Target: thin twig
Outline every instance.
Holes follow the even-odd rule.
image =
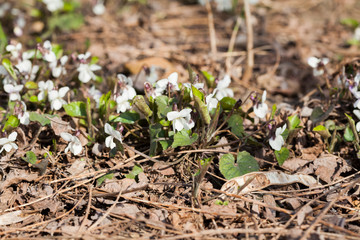
[[[252,18],[250,9],[250,5],[249,0],[244,0],[245,19],[246,23],[247,37],[247,63],[245,72],[243,76],[243,82],[248,83],[252,76],[253,69],[254,65],[254,60],[253,41],[253,29],[251,21]]]
[[[208,23],[210,39],[211,49],[212,55],[215,57],[217,53],[216,34],[214,24],[214,19],[211,7],[210,1],[208,0],[206,0],[206,7],[208,14]]]

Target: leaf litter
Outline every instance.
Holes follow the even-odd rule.
[[[55,135],[72,130],[64,118],[46,116],[41,118],[36,114],[30,114],[41,126],[33,124],[29,133],[24,134],[26,146],[38,156],[44,156],[38,163],[44,162],[42,175],[19,157],[26,155],[24,150],[1,158],[0,233],[3,238],[46,238],[53,237],[92,238],[115,237],[124,238],[207,239],[213,237],[228,239],[251,237],[266,239],[340,239],[359,239],[359,181],[357,171],[359,167],[350,144],[342,144],[336,149],[315,133],[311,132],[314,122],[323,123],[326,118],[332,118],[335,122],[342,110],[324,101],[324,93],[314,95],[315,101],[306,103],[302,108],[298,100],[319,84],[318,80],[309,81],[313,69],[307,69],[299,56],[322,55],[329,51],[351,58],[351,54],[334,35],[349,35],[348,30],[330,21],[333,26],[317,26],[319,31],[314,31],[314,24],[307,15],[330,16],[327,4],[322,1],[315,3],[305,2],[303,6],[297,6],[294,1],[262,2],[273,11],[264,16],[264,8],[252,8],[255,18],[266,18],[268,31],[263,32],[264,26],[254,22],[255,46],[263,46],[263,50],[256,50],[257,77],[251,85],[238,81],[236,89],[237,96],[244,96],[249,88],[255,89],[265,87],[274,97],[273,102],[287,102],[300,107],[303,128],[296,133],[303,141],[296,141],[296,136],[289,145],[294,144],[289,158],[279,168],[274,155],[268,151],[257,148],[246,150],[255,156],[261,171],[248,173],[227,181],[220,176],[219,162],[222,154],[230,153],[234,156],[241,152],[242,137],[261,145],[263,136],[251,138],[245,135],[255,130],[249,128],[239,129],[233,121],[229,126],[236,129],[234,133],[219,141],[215,158],[200,186],[200,206],[196,208],[191,204],[191,189],[192,175],[196,167],[196,149],[180,148],[180,152],[173,152],[164,159],[159,155],[151,158],[163,160],[155,163],[146,156],[148,148],[136,143],[132,146],[136,149],[141,149],[144,155],[129,151],[110,156],[102,151],[103,145],[93,148],[94,155],[77,158],[62,153],[66,146],[65,142],[60,144],[58,154],[47,157],[43,154],[50,151],[43,146]],[[152,67],[155,60],[163,70],[158,73],[164,75],[175,67],[185,76],[185,69],[180,63],[189,63],[196,67],[217,72],[223,71],[224,58],[212,59],[209,54],[207,12],[199,5],[182,5],[182,1],[171,3],[159,0],[151,3],[152,9],[137,4],[129,5],[130,11],[141,12],[144,16],[134,15],[135,20],[121,28],[116,23],[126,15],[92,19],[78,32],[68,32],[58,38],[71,48],[76,46],[68,42],[75,41],[79,46],[88,39],[94,42],[90,48],[98,46],[111,57],[101,60],[112,71],[120,66],[135,75],[145,66]],[[232,34],[231,21],[221,17],[227,14],[214,12],[219,51],[227,48],[228,36]],[[325,106],[322,115],[312,120],[310,112],[317,107],[316,102]],[[240,51],[237,61],[230,61],[233,69],[243,68]],[[350,2],[338,7],[348,12],[356,2]],[[143,57],[151,57],[156,53],[159,59],[134,60]],[[233,78],[241,79],[241,71],[233,71]],[[244,50],[243,42],[239,36],[237,48]],[[98,30],[108,34],[109,39],[98,36]],[[276,59],[275,52],[282,57],[278,64],[270,59]],[[143,171],[133,172],[137,164],[141,164]],[[135,36],[129,26],[136,27],[139,34]],[[283,11],[285,6],[300,14],[296,15],[291,11]],[[188,38],[178,38],[180,30]],[[119,4],[114,1],[109,1],[109,6]],[[119,32],[116,39],[111,32]],[[272,72],[272,67],[277,64],[277,70]],[[262,39],[260,34],[265,34],[268,38]],[[124,177],[132,172],[131,178]],[[338,63],[341,69],[345,63]],[[234,158],[230,164],[236,165]],[[179,22],[184,17],[188,20]],[[32,139],[38,140],[31,144]]]

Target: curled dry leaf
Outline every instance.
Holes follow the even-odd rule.
[[[301,183],[307,186],[314,186],[318,184],[316,180],[312,177],[307,175],[301,174],[290,175],[279,171],[271,171],[269,172],[253,172],[231,179],[222,186],[221,190],[227,192],[231,194],[244,194],[259,190],[267,187],[273,185],[286,185],[296,183]]]

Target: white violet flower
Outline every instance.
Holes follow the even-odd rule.
[[[324,71],[324,69],[322,67],[329,63],[329,59],[328,58],[324,58],[320,59],[315,57],[309,57],[307,61],[309,66],[313,68],[313,75],[315,76],[319,76],[323,75]]]
[[[57,78],[61,75],[65,75],[67,72],[64,66],[68,60],[68,56],[65,55],[60,58],[60,66],[57,66],[57,60],[49,64],[51,65],[49,65],[52,70],[52,75],[56,78]]]
[[[65,97],[66,93],[70,90],[69,87],[63,87],[58,90],[51,90],[48,94],[48,98],[51,103],[51,109],[54,110],[59,110],[64,105],[68,103],[63,99],[61,98]]]
[[[218,98],[217,100],[214,96],[216,93],[216,91],[212,92],[214,93],[208,95],[207,97],[206,95],[205,101],[206,99],[207,108],[209,112],[213,109],[217,107],[218,102]]]
[[[17,45],[11,45],[11,44],[6,46],[6,51],[10,52],[12,56],[12,57],[17,58],[19,58],[21,49],[22,49],[22,44],[20,43],[15,44]]]
[[[104,13],[106,9],[104,5],[104,1],[102,0],[98,0],[92,10],[94,14],[99,15],[105,14]]]
[[[136,95],[136,92],[134,88],[133,87],[133,82],[131,78],[129,78],[122,74],[118,74],[117,77],[119,79],[121,91],[119,92],[123,95],[125,94],[128,98],[128,100],[132,100]]]
[[[228,88],[231,82],[231,79],[229,75],[225,75],[223,79],[219,81],[216,88],[215,87],[216,92],[215,97],[220,101],[222,98],[227,97],[233,97],[234,95],[232,89]]]
[[[126,92],[124,93],[123,94],[118,96],[115,101],[116,101],[117,105],[117,111],[118,113],[123,112],[124,112],[129,109],[130,109],[130,105],[129,98]]]
[[[162,94],[164,91],[168,89],[169,84],[170,84],[171,88],[175,90],[180,90],[177,83],[178,78],[178,74],[179,73],[175,72],[171,74],[166,79],[162,79],[156,82],[155,87],[156,88],[155,91],[157,96]]]
[[[19,71],[25,78],[25,79],[34,80],[39,69],[39,66],[35,65],[32,65],[32,62],[29,60],[27,59],[20,62],[16,65],[16,67]]]
[[[282,127],[277,128],[275,132],[275,136],[270,138],[269,143],[272,148],[277,151],[281,150],[281,149],[285,142],[283,136],[281,135],[285,130],[287,126],[285,123]]]
[[[48,40],[47,40],[43,43],[43,47],[44,51],[42,52],[43,56],[43,59],[51,63],[56,61],[56,56],[54,52],[52,50],[52,45],[50,41]]]
[[[96,79],[96,75],[92,72],[102,69],[100,68],[102,67],[96,64],[87,64],[86,61],[91,55],[91,53],[89,52],[84,53],[86,54],[79,54],[78,58],[80,61],[80,63],[77,69],[78,73],[79,71],[79,75],[78,77],[81,82],[86,83],[90,81],[90,80],[94,80]]]
[[[357,110],[353,110],[353,113],[358,117],[356,118],[360,119],[360,110],[356,109]],[[359,133],[360,132],[360,121],[356,123],[356,129]]]
[[[259,118],[263,118],[265,117],[268,110],[268,107],[266,103],[265,104],[266,96],[267,93],[265,89],[262,95],[262,99],[261,103],[255,104],[254,107],[254,112]]]
[[[75,155],[79,155],[82,151],[82,145],[78,137],[75,136],[71,134],[65,132],[61,132],[60,135],[65,141],[69,142],[68,146],[67,146],[64,151],[66,154],[69,150]]]
[[[12,101],[21,100],[21,97],[19,93],[23,88],[23,85],[16,85],[10,84],[6,84],[5,86],[4,84],[4,89],[8,94],[9,92],[9,100]]]
[[[106,123],[104,127],[105,133],[107,133],[109,136],[105,140],[105,144],[108,148],[112,149],[117,146],[116,145],[114,142],[114,138],[118,140],[122,143],[122,137],[121,133],[113,128],[110,124]]]
[[[41,81],[38,83],[38,87],[40,91],[40,93],[38,95],[38,101],[43,101],[41,100],[45,99],[46,93],[48,93],[52,90],[54,89],[54,83],[50,80],[45,81],[47,82]]]
[[[23,109],[22,110],[18,115],[18,119],[19,119],[21,124],[26,125],[28,125],[30,122],[29,116],[30,118],[29,112],[27,112],[27,108],[25,103],[22,100],[21,103],[23,105]]]
[[[13,132],[7,137],[9,138],[0,138],[0,145],[4,146],[0,149],[0,153],[5,149],[6,152],[10,152],[13,149],[18,149],[18,147],[16,143],[14,143],[17,137],[17,132]]]
[[[44,2],[47,6],[47,9],[52,12],[54,12],[55,11],[63,8],[64,4],[63,0],[43,0],[43,4]]]
[[[191,114],[192,110],[188,108],[186,109],[184,109],[179,112],[177,111],[172,111],[167,113],[167,116],[168,120],[173,122],[173,126],[174,132],[179,131],[180,131],[183,129],[188,130],[193,128],[195,124],[192,120],[191,118]]]

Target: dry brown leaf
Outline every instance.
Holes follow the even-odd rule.
[[[276,220],[276,211],[272,209],[268,208],[265,208],[265,217],[273,222],[277,221]],[[263,199],[265,203],[271,206],[276,207],[277,205],[273,196],[274,195],[267,194],[263,196]]]
[[[295,210],[296,209],[300,207],[301,205],[301,203],[299,199],[295,198],[286,198],[281,202],[284,202],[288,203],[291,207],[291,208]]]
[[[174,175],[175,173],[174,169],[171,166],[159,163],[160,162],[156,162],[153,166],[153,169],[160,173],[161,174],[165,176]]]
[[[153,66],[165,69],[165,71],[169,73],[173,72],[177,71],[176,70],[170,62],[164,58],[158,57],[151,57],[136,61],[134,61],[130,62],[125,64],[125,67],[133,74],[137,74],[142,70],[144,66],[150,67]]]
[[[301,226],[305,218],[306,214],[311,213],[313,211],[311,207],[308,205],[307,205],[303,207],[299,210],[297,217],[297,223],[300,227]]]
[[[1,182],[0,185],[0,189],[4,189],[10,186],[11,185],[19,183],[22,181],[32,181],[38,178],[38,174],[36,174],[30,173],[25,170],[21,170],[15,169],[13,171],[9,172],[6,176],[6,177],[5,181]]]
[[[71,167],[67,169],[67,173],[68,172],[73,176],[77,175],[81,173],[85,170],[86,164],[86,162],[81,160],[76,160],[76,161],[72,163]]]
[[[8,225],[16,223],[23,221],[28,218],[32,216],[30,215],[26,216],[21,212],[23,211],[19,210],[17,211],[6,213],[0,216],[0,226]]]
[[[51,123],[51,127],[56,135],[59,136],[63,132],[68,132],[72,130],[72,129],[69,122],[64,121],[59,117],[55,116],[55,117],[49,119]]]
[[[128,216],[134,217],[135,218],[137,213],[141,212],[140,211],[138,207],[134,204],[120,203],[121,204],[117,204],[111,211],[111,213]]]
[[[307,160],[302,159],[298,158],[292,158],[287,160],[286,160],[282,166],[284,168],[291,171],[296,171],[303,167],[304,166],[310,162]]]
[[[292,175],[288,174],[278,171],[272,171],[268,172],[254,172],[243,175],[232,179],[227,182],[222,186],[221,190],[233,194],[239,194],[238,189],[246,183],[251,182],[242,189],[240,193],[244,194],[259,190],[267,187],[273,185],[286,185],[296,183],[301,183],[307,186],[313,186],[318,184],[316,180],[312,177],[308,175],[300,174],[296,174]]]
[[[343,158],[336,156],[332,154],[322,154],[319,158],[315,159],[313,163],[316,170],[315,169],[315,174],[322,180],[328,183],[330,183],[335,180],[337,180],[339,176],[341,173],[350,171],[351,169]]]

